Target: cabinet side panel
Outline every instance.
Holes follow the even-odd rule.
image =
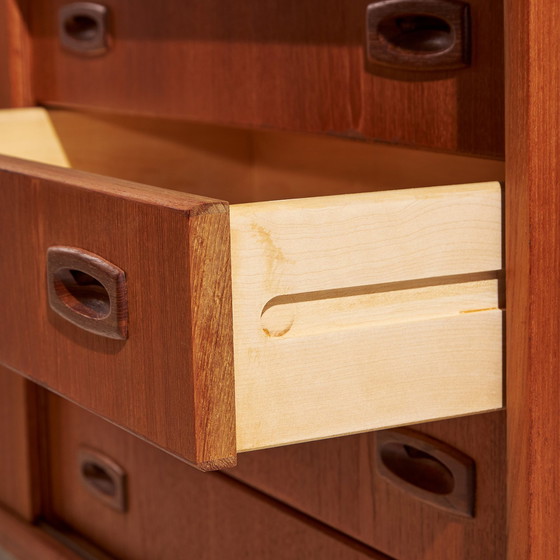
[[[560,5],[553,0],[508,0],[506,4],[507,121],[506,172],[506,195],[507,347],[508,351],[507,366],[509,529],[508,559],[513,560],[533,560],[558,557],[560,550],[560,535],[557,521],[560,516],[560,481],[558,404],[560,400],[558,372],[560,329],[560,202],[560,138],[558,132],[560,128],[560,67],[557,62],[558,44],[560,40]]]

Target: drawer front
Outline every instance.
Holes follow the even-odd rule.
[[[49,398],[50,492],[51,499],[49,521],[56,524],[61,522],[117,558],[138,560],[196,558],[203,560],[253,558],[276,560],[300,558],[319,558],[327,560],[354,560],[370,558],[381,560],[385,557],[306,518],[219,473],[199,473],[102,420],[55,396]],[[80,467],[80,452],[85,448],[93,448],[99,456],[106,456],[126,474],[127,502],[124,512],[110,506],[85,484]]]
[[[477,154],[496,155],[503,154],[503,1],[470,0],[472,53],[468,67],[454,70],[402,69],[367,63],[365,54],[367,9],[372,0],[309,0],[290,4],[267,1],[244,0],[225,5],[219,0],[193,1],[163,0],[157,4],[132,0],[111,0],[100,3],[109,8],[110,50],[101,56],[82,56],[60,47],[59,10],[67,0],[35,0],[29,7],[28,24],[34,44],[34,97],[42,102],[184,118],[195,120],[339,135]]]
[[[385,477],[379,468],[376,433],[345,437],[240,455],[237,467],[227,472],[232,476],[354,537],[399,560],[471,560],[477,558],[506,559],[506,453],[505,412],[492,413],[414,426],[414,431],[431,437],[471,458],[475,465],[474,515],[469,517],[441,508],[429,496],[421,496],[406,486]],[[413,467],[419,481],[423,462],[430,458],[421,455]],[[437,481],[437,472],[432,472],[429,479]]]
[[[220,202],[4,157],[0,159],[0,255],[0,308],[4,317],[0,327],[0,362],[186,460],[206,468],[232,465],[235,452],[229,253],[229,228],[227,205]],[[96,261],[107,261],[124,272],[120,279],[127,289],[113,293],[108,283],[111,279],[95,272]],[[120,338],[109,338],[106,332],[93,332],[101,322],[106,330],[117,329]],[[64,247],[66,256],[47,257],[49,249]],[[86,316],[86,330],[66,319]],[[68,254],[77,251],[79,258],[68,260]]]

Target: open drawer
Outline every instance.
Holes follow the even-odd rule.
[[[501,190],[498,182],[404,189],[426,185],[502,179],[501,162],[279,133],[248,131],[147,119],[28,109],[0,113],[0,176],[0,362],[204,470],[233,466],[237,452],[485,411],[502,407]],[[167,188],[140,185],[125,178]]]

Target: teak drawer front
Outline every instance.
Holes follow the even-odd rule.
[[[469,456],[475,462],[474,517],[468,517],[447,511],[382,477],[376,460],[378,432],[358,435],[260,451],[239,456],[238,466],[228,471],[230,475],[330,525],[399,560],[466,560],[481,559],[504,560],[506,556],[506,461],[505,410],[413,426],[414,432],[426,434]],[[422,457],[416,466],[420,472],[419,465],[430,457]],[[431,480],[437,480],[437,471],[433,471]]]
[[[231,479],[220,473],[200,473],[64,400],[50,394],[48,431],[50,444],[48,487],[50,496],[47,519],[51,523],[61,522],[117,558],[124,560],[174,560],[186,558],[205,560],[254,558],[269,560],[320,559],[329,560],[388,560],[386,556],[375,551]],[[92,449],[118,465],[126,475],[126,508],[124,512],[107,506],[85,483],[80,471],[79,456],[84,448]]]
[[[161,190],[10,158],[0,157],[0,252],[2,256],[0,301],[3,317],[0,327],[0,360],[8,366],[186,460],[205,466],[220,467],[231,465],[235,454],[233,384],[230,308],[229,233],[227,206],[217,201]],[[115,340],[82,330],[52,311],[47,300],[47,249],[61,245],[80,248],[103,257],[126,271],[128,310],[128,340]]]
[[[0,362],[204,470],[234,465],[236,451],[245,451],[496,409],[502,407],[501,190],[496,182],[231,205],[216,200],[8,157],[0,157],[1,307],[5,318],[0,329]],[[68,315],[67,306],[83,316],[92,310],[88,298],[105,311],[85,320]],[[20,136],[37,113],[21,111]],[[10,151],[29,155],[27,142],[20,149],[8,142]],[[252,167],[241,167],[250,191]],[[106,289],[105,301],[95,294]],[[209,181],[202,168],[200,182]],[[62,153],[56,163],[65,164]]]
[[[450,70],[392,68],[368,63],[366,52],[366,10],[373,0],[306,0],[291,4],[268,1],[239,0],[225,5],[221,0],[190,1],[161,0],[157,4],[135,0],[107,0],[101,3],[109,9],[110,49],[102,56],[82,56],[61,47],[58,13],[67,0],[33,0],[25,13],[33,49],[33,97],[42,103],[93,108],[256,127],[329,134],[473,154],[503,155],[504,114],[503,101],[503,0],[470,0],[472,53],[467,67]]]

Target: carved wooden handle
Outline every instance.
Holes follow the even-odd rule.
[[[376,462],[378,473],[397,487],[421,500],[454,513],[470,517],[474,517],[475,487],[475,465],[472,459],[454,448],[418,432],[408,429],[396,429],[377,432],[376,437]]]
[[[80,471],[80,477],[85,487],[97,497],[101,501],[112,508],[124,513],[127,509],[127,479],[126,472],[116,463],[112,459],[97,451],[86,447],[80,447],[78,455],[78,463]]]
[[[469,5],[463,2],[452,0],[380,0],[369,5],[367,11],[367,56],[370,63],[398,68],[418,70],[445,70],[462,68],[469,64],[470,54],[470,28]]]
[[[127,338],[128,330],[127,291],[125,273],[119,268],[99,256],[79,248],[58,246],[47,249],[47,276],[49,305],[54,311],[67,320],[85,330],[105,337],[123,340]]]

